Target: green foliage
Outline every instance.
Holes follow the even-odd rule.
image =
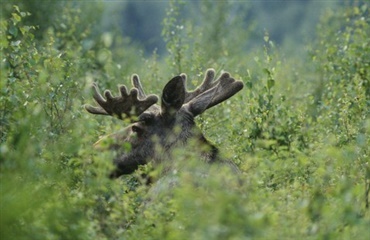
[[[228,2],[203,1],[199,4],[201,13],[192,18],[181,14],[188,3],[171,1],[163,24],[163,37],[167,44],[168,56],[163,59],[155,52],[144,60],[140,49],[128,39],[113,32],[96,33],[95,23],[86,20],[91,12],[101,12],[100,4],[85,9],[83,4],[61,5],[59,15],[48,18],[53,24],[43,28],[32,25],[32,14],[14,5],[0,22],[1,77],[0,88],[0,239],[248,239],[367,239],[370,222],[369,206],[370,178],[369,152],[370,140],[369,96],[370,22],[368,5],[350,5],[323,15],[318,26],[316,41],[309,46],[309,57],[285,56],[283,51],[274,45],[267,32],[263,38],[264,46],[246,54],[242,42],[248,39],[249,30],[237,22],[245,16],[237,14],[233,19],[227,19],[227,14],[235,10]],[[228,70],[236,78],[244,81],[245,87],[242,92],[202,115],[197,121],[203,132],[220,148],[223,153],[241,168],[239,176],[225,168],[199,163],[191,150],[180,149],[173,162],[182,171],[170,171],[150,186],[143,184],[142,173],[158,175],[160,171],[152,171],[150,166],[144,166],[132,176],[126,176],[114,181],[107,179],[114,153],[94,151],[92,145],[98,136],[116,131],[122,127],[122,122],[108,118],[89,116],[83,109],[83,104],[91,101],[90,83],[97,81],[102,88],[113,88],[118,84],[127,84],[131,73],[138,73],[147,92],[159,94],[169,77],[186,71],[193,86],[201,81],[204,69],[212,66],[217,71]]]
[[[320,42],[312,57],[314,61],[320,62],[317,66],[320,77],[317,82],[317,88],[314,96],[317,107],[315,110],[320,112],[320,117],[317,121],[328,121],[332,127],[327,129],[327,134],[334,133],[337,139],[339,145],[352,140],[361,132],[368,114],[370,95],[370,68],[369,53],[370,45],[368,38],[370,27],[370,20],[368,16],[369,11],[368,6],[364,5],[360,7],[355,7],[350,11],[344,11],[336,15],[330,12],[323,21],[322,25],[334,21],[339,18],[346,20],[341,26],[335,26],[329,31],[320,31]],[[319,51],[325,52],[326,55],[318,54]],[[339,87],[341,91],[332,90]],[[320,25],[319,30],[324,26]]]

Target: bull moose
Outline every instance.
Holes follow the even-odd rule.
[[[97,85],[93,83],[93,97],[99,106],[85,105],[86,110],[91,114],[110,115],[132,123],[129,126],[98,141],[94,146],[98,146],[108,139],[109,148],[118,152],[113,160],[116,169],[110,174],[110,178],[116,178],[124,174],[133,173],[139,166],[152,162],[154,166],[166,161],[175,161],[173,154],[173,149],[184,147],[192,141],[199,150],[199,158],[208,163],[224,163],[234,165],[231,161],[222,158],[217,147],[210,143],[195,124],[194,118],[210,108],[228,99],[243,88],[243,83],[232,78],[229,73],[224,72],[215,81],[215,70],[207,69],[203,83],[193,91],[188,91],[186,87],[187,78],[184,73],[171,79],[165,86],[162,92],[160,107],[157,103],[159,99],[156,95],[146,95],[137,74],[132,75],[132,83],[134,87],[129,91],[125,85],[119,86],[119,96],[114,97],[110,91],[106,90],[103,97],[100,93]]]

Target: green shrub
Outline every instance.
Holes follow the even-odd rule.
[[[98,32],[92,21],[86,21],[85,15],[102,10],[99,4],[84,8],[76,2],[61,6],[59,15],[48,18],[53,24],[43,28],[31,25],[32,14],[16,6],[1,20],[0,29],[1,70],[0,75],[0,226],[2,239],[258,239],[366,239],[370,222],[369,207],[370,175],[369,158],[370,132],[369,105],[369,37],[370,29],[369,6],[365,4],[344,6],[323,16],[317,30],[317,40],[309,46],[309,57],[288,56],[265,35],[263,48],[245,53],[243,42],[248,40],[248,32],[241,22],[243,15],[237,15],[232,23],[226,16],[235,10],[228,2],[212,3],[206,0],[199,3],[203,16],[194,19],[181,14],[189,3],[172,1],[163,22],[163,37],[167,44],[168,56],[159,56],[156,52],[144,59],[141,49],[128,39],[113,32]],[[206,136],[219,146],[224,155],[236,163],[242,172],[238,175],[222,168],[200,164],[190,151],[179,151],[172,163],[181,165],[182,171],[169,173],[150,186],[145,185],[140,177],[142,173],[157,174],[148,166],[143,166],[135,174],[112,181],[106,177],[112,167],[111,161],[113,153],[94,151],[92,144],[102,135],[116,131],[126,124],[114,119],[87,115],[82,105],[91,102],[90,84],[97,81],[101,88],[114,89],[117,84],[128,84],[131,73],[139,73],[147,93],[158,93],[171,76],[184,72],[188,74],[190,88],[199,84],[203,77],[204,69],[212,66],[218,73],[224,69],[245,82],[245,87],[240,93],[199,117],[196,121]],[[220,40],[208,44],[215,35]]]

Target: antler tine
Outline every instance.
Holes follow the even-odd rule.
[[[109,115],[103,108],[99,107],[95,107],[88,104],[86,104],[85,106],[84,104],[85,109],[89,112],[93,114],[108,115]],[[93,97],[98,104],[105,102],[105,100],[101,95],[99,92],[98,88],[96,84],[97,83],[93,83],[92,86],[93,92]]]
[[[101,95],[99,91],[98,86],[94,83],[92,87],[94,92],[93,97],[99,106],[95,107],[90,105],[85,105],[85,109],[89,112],[93,114],[110,115],[118,117],[120,119],[126,118],[130,118],[134,116],[138,116],[158,101],[158,97],[156,95],[152,95],[146,96],[140,83],[138,76],[134,75],[132,78],[132,81],[135,88],[132,88],[129,93],[125,85],[119,87],[120,96],[113,97],[110,91],[106,90],[104,93],[105,98]]]
[[[146,96],[146,95],[142,87],[139,76],[137,74],[133,74],[135,75],[132,75],[132,84],[134,87],[138,89],[139,97],[141,99],[145,98]]]
[[[200,114],[206,110],[226,100],[235,94],[242,89],[244,85],[242,81],[237,81],[233,78],[226,72],[222,74],[217,80],[213,81],[214,77],[214,69],[208,69],[206,75],[202,85],[192,92],[188,92],[186,93],[189,111],[195,116]]]
[[[231,78],[229,74],[224,74],[220,77],[219,81],[220,83],[216,88],[216,92],[215,92],[211,102],[207,107],[207,109],[208,109],[226,100],[231,97],[238,92],[244,87],[244,85],[242,81],[237,81],[233,78]]]
[[[205,77],[203,81],[200,86],[198,86],[195,90],[188,92],[190,91],[186,91],[185,96],[185,102],[183,103],[186,103],[193,99],[204,92],[212,88],[218,84],[222,78],[228,78],[230,77],[229,73],[223,73],[218,79],[214,81],[215,75],[215,70],[213,69],[208,69],[206,72]],[[187,78],[186,74],[182,74],[180,75],[183,79],[184,84],[186,87],[186,82]]]

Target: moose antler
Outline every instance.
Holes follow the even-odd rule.
[[[237,81],[233,78],[226,72],[222,74],[218,79],[214,80],[215,76],[215,73],[214,69],[207,69],[205,77],[201,85],[194,90],[185,92],[185,99],[184,104],[188,104],[190,110],[194,115],[198,115],[210,108],[226,100],[235,94],[242,89],[244,85],[242,81]],[[183,83],[186,87],[186,75],[184,74],[179,75],[182,77]]]
[[[206,72],[205,77],[203,81],[200,86],[198,86],[195,90],[191,91],[186,91],[185,95],[185,99],[184,103],[186,103],[193,99],[200,94],[217,85],[219,79],[213,82],[212,81],[214,80],[215,72],[213,69],[208,69]],[[186,74],[182,73],[180,76],[182,77],[183,83],[186,88],[187,77]]]
[[[111,92],[107,89],[104,93],[105,98],[101,95],[97,85],[94,83],[92,87],[94,92],[93,97],[100,106],[95,107],[90,105],[85,105],[85,109],[89,112],[93,114],[108,115],[116,116],[120,119],[126,118],[130,118],[133,116],[138,116],[158,101],[158,97],[156,95],[152,95],[146,96],[139,79],[138,75],[132,75],[132,83],[134,87],[128,92],[127,88],[123,85],[119,87],[120,96],[113,97]]]

